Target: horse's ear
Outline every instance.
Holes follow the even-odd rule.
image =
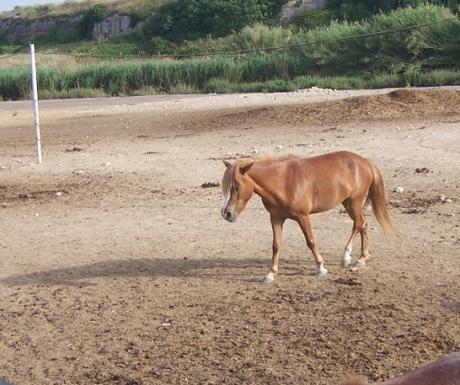
[[[254,163],[254,160],[252,159],[244,159],[239,163],[239,167],[241,174],[244,174],[250,170]]]
[[[225,167],[227,167],[227,168],[231,166],[231,163],[228,161],[224,159],[222,159],[223,164],[224,162]]]

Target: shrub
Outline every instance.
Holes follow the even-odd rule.
[[[292,32],[290,29],[278,27],[271,27],[261,24],[257,24],[253,26],[246,26],[239,32],[232,35],[226,39],[230,45],[232,45],[241,50],[256,49],[281,46],[287,44],[292,37]]]
[[[175,0],[159,9],[156,15],[149,20],[144,28],[144,33],[148,36],[157,35],[177,39],[184,37],[197,37],[211,34],[214,36],[222,36],[231,32],[241,30],[244,26],[253,24],[259,22],[265,22],[271,20],[279,11],[285,0]]]
[[[334,17],[334,13],[330,10],[308,10],[303,12],[292,20],[293,24],[298,27],[302,29],[308,30],[329,25]]]
[[[174,43],[163,38],[159,37],[155,37],[151,39],[151,48],[150,50],[153,55],[159,55],[172,54],[176,51],[176,47]]]
[[[315,29],[296,35],[293,42],[300,44],[307,42],[316,42],[318,43],[293,49],[291,55],[297,57],[302,64],[305,72],[341,73],[348,74],[364,71],[375,73],[395,71],[410,63],[421,63],[423,67],[457,67],[460,60],[460,22],[454,20],[444,21],[454,16],[445,8],[427,5],[413,9],[398,9],[389,14],[383,14],[377,15],[362,23],[334,22],[328,27]],[[428,27],[410,30],[399,31],[403,26],[433,23]],[[394,30],[394,32],[381,35],[346,39],[358,35],[370,34],[388,30]]]
[[[332,0],[330,3],[336,17],[341,20],[360,21],[369,17],[374,14],[385,12],[398,8],[400,6],[400,2],[393,0]]]

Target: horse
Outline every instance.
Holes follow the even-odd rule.
[[[425,366],[421,367],[401,376],[376,385],[460,385],[460,352],[455,352]],[[342,383],[342,385],[367,385],[367,382],[362,378],[351,378]]]
[[[320,277],[326,275],[328,271],[324,266],[324,261],[316,246],[310,221],[310,214],[323,212],[334,208],[342,203],[353,222],[352,232],[341,260],[342,266],[350,266],[353,240],[359,232],[361,239],[361,254],[352,267],[357,268],[364,267],[369,256],[368,235],[367,224],[363,214],[363,209],[370,201],[375,217],[386,235],[394,232],[387,210],[382,175],[373,162],[354,153],[341,151],[306,158],[292,155],[281,157],[262,156],[238,159],[233,164],[223,158],[225,169],[221,186],[224,197],[221,214],[225,220],[234,223],[254,193],[260,196],[265,207],[269,213],[273,234],[272,261],[270,271],[262,278],[265,283],[273,282],[278,271],[283,224],[287,218],[298,223],[304,235],[308,247],[314,256],[317,267],[316,276]]]

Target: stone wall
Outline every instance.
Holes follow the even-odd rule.
[[[21,40],[31,39],[49,34],[53,29],[58,26],[68,32],[74,31],[78,22],[81,18],[81,15],[72,17],[44,18],[32,21],[16,18],[0,19],[0,36],[11,42]],[[97,40],[121,36],[131,33],[135,29],[141,26],[142,22],[138,23],[134,28],[130,25],[130,17],[126,15],[113,14],[95,25],[92,32],[92,38]]]
[[[72,31],[80,18],[80,16],[71,17],[45,18],[32,21],[19,18],[0,19],[0,36],[11,42],[21,40],[33,39],[35,37],[46,35],[56,27],[59,26],[68,32]]]
[[[114,37],[122,36],[131,33],[135,29],[139,28],[141,23],[138,23],[134,28],[131,26],[130,17],[126,15],[115,14],[96,24],[95,25],[92,32],[92,38],[95,40],[106,39]]]

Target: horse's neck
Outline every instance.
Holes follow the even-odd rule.
[[[248,172],[249,177],[253,180],[254,184],[254,192],[258,195],[263,199],[272,200],[276,197],[276,192],[275,185],[278,185],[276,175],[274,176],[272,172],[267,170],[263,163],[259,164],[256,163]]]

